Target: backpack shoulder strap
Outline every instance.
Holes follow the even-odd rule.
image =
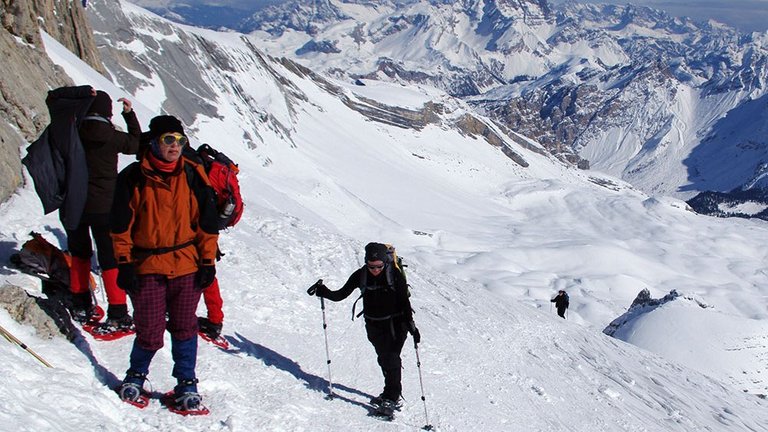
[[[389,263],[386,267],[385,272],[386,272],[385,276],[386,276],[387,285],[390,289],[394,291],[396,289],[395,286],[395,277],[394,272],[396,271],[395,264],[393,263]]]
[[[144,186],[146,179],[141,171],[141,162],[133,162],[121,171],[118,176],[114,194],[113,204],[111,209],[112,229],[114,232],[121,233],[126,231],[133,217],[133,213],[129,205],[135,189],[140,189]]]
[[[201,165],[183,156],[183,169],[189,186],[196,198],[200,212],[199,225],[204,232],[211,234],[216,234],[219,232],[218,225],[218,215],[215,192],[204,175],[203,169]]]
[[[81,120],[85,121],[87,120],[96,121],[112,125],[111,121],[101,116],[97,115],[87,115]]]
[[[199,152],[194,150],[191,146],[192,145],[185,145],[182,151],[182,155],[194,163],[203,164],[203,162],[202,158],[199,154]]]
[[[353,304],[352,313],[352,320],[354,321],[355,318],[361,316],[364,312],[364,310],[360,310],[362,311],[355,316],[355,311],[357,303],[362,299],[366,289],[367,283],[367,277],[368,271],[367,273],[366,269],[364,265],[360,270],[361,274],[360,275],[360,279],[358,285],[359,290],[360,288],[360,295]]]

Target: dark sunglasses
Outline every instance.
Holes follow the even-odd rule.
[[[165,134],[160,137],[160,142],[166,146],[170,146],[174,144],[174,143],[178,143],[181,147],[185,146],[188,142],[188,138],[182,135],[177,136],[173,134]]]
[[[374,265],[368,264],[367,267],[368,269],[373,270],[380,270],[384,268],[384,264],[378,265]]]

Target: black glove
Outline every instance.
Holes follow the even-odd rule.
[[[315,295],[319,297],[327,297],[327,295],[330,291],[323,283],[322,279],[320,279],[308,289],[307,288],[307,292],[310,296]]]
[[[118,268],[117,285],[127,293],[131,295],[137,294],[140,290],[134,264],[130,263],[118,264]]]
[[[215,278],[216,272],[215,266],[211,265],[205,265],[199,267],[197,272],[195,276],[196,287],[201,291],[209,287],[213,282]]]
[[[407,330],[412,336],[414,343],[415,344],[421,343],[420,342],[421,338],[420,333],[418,329],[415,325],[414,321],[411,320],[411,321],[407,323]]]

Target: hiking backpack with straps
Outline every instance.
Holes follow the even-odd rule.
[[[216,193],[216,203],[219,214],[218,223],[219,230],[234,226],[241,218],[244,208],[237,175],[239,171],[238,165],[223,153],[214,149],[209,144],[203,144],[196,151],[187,146],[184,155],[202,164],[207,174],[212,187]]]
[[[48,288],[59,289],[69,295],[71,257],[69,253],[63,251],[48,241],[39,233],[33,231],[28,234],[33,238],[24,243],[20,251],[11,255],[10,260],[11,264],[24,273],[36,276],[48,283]],[[89,274],[89,286],[92,291],[96,289],[96,284],[93,274]]]

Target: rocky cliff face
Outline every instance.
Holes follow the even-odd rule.
[[[19,148],[36,138],[48,122],[48,115],[44,100],[49,89],[72,84],[69,78],[58,69],[46,55],[41,36],[41,28],[97,70],[104,70],[81,2],[66,0],[0,0],[0,59],[0,74],[3,78],[0,82],[0,200],[5,201],[22,181]]]

